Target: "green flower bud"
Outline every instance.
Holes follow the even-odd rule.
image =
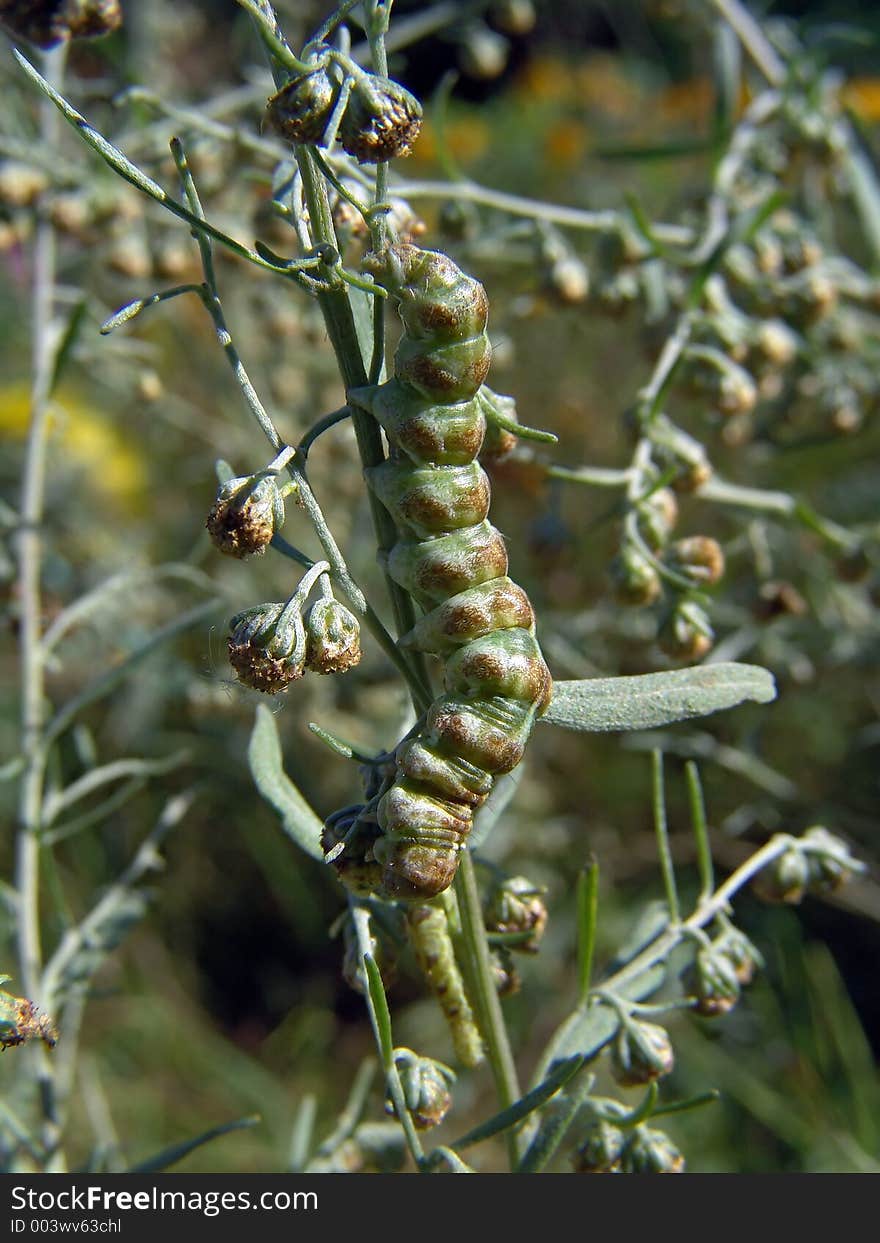
[[[748,938],[736,928],[730,927],[719,940],[718,947],[733,966],[735,973],[740,984],[746,986],[752,982],[756,970],[764,966],[762,955]]]
[[[621,1160],[624,1173],[643,1174],[675,1174],[684,1172],[685,1162],[683,1155],[665,1133],[645,1126],[637,1126]]]
[[[506,34],[520,36],[527,34],[534,28],[536,21],[536,12],[532,0],[494,0],[490,7],[490,13],[491,19],[497,29]]]
[[[697,535],[678,540],[668,547],[666,559],[671,568],[691,580],[695,585],[712,586],[719,582],[724,573],[725,561],[723,552],[718,542],[710,537]]]
[[[794,844],[759,874],[756,883],[756,889],[765,900],[790,904],[797,904],[803,899],[811,880],[811,869],[810,862],[798,845]]]
[[[239,613],[231,619],[228,646],[229,659],[240,682],[254,689],[271,694],[287,690],[290,684],[303,676],[306,650],[306,635],[298,605],[289,603],[263,604]]]
[[[223,553],[240,559],[264,553],[276,530],[284,523],[284,507],[275,479],[270,476],[257,475],[231,479],[221,486],[205,524],[214,545]]]
[[[628,1087],[650,1083],[670,1073],[674,1066],[674,1052],[665,1028],[652,1023],[632,1020],[621,1024],[611,1050],[613,1074],[618,1083]]]
[[[699,660],[711,650],[714,636],[708,617],[704,609],[693,600],[679,600],[661,624],[658,637],[662,650],[675,660],[692,662]]]
[[[355,81],[340,126],[340,139],[345,150],[362,163],[378,163],[409,154],[418,135],[421,124],[422,110],[418,100],[396,81],[374,74],[369,74]]]
[[[658,489],[638,505],[638,521],[640,533],[653,551],[657,551],[665,546],[678,520],[678,504],[675,494],[670,488],[665,487]]]
[[[781,368],[789,364],[796,356],[798,345],[798,337],[784,321],[777,319],[770,319],[759,324],[754,336],[754,347],[765,363]]]
[[[706,1017],[715,1017],[728,1013],[738,1002],[741,989],[737,969],[732,960],[719,948],[712,946],[698,951],[693,967],[686,974],[686,983],[695,996],[695,1011]]]
[[[572,1157],[572,1162],[576,1173],[596,1174],[621,1172],[620,1160],[626,1146],[627,1138],[623,1131],[604,1119],[596,1119],[592,1126]]]
[[[452,1097],[448,1086],[455,1081],[456,1075],[448,1066],[435,1060],[421,1057],[405,1047],[394,1050],[394,1061],[399,1073],[406,1107],[417,1129],[428,1129],[441,1123],[452,1106]],[[392,1101],[386,1100],[385,1111],[392,1115],[396,1112]]]
[[[491,947],[490,954],[490,965],[497,995],[502,998],[514,995],[520,990],[522,982],[508,947]]]
[[[525,876],[508,877],[493,890],[484,914],[487,929],[491,932],[525,934],[522,941],[508,947],[514,951],[536,953],[547,924],[548,912],[543,897],[543,891]]]
[[[807,855],[809,871],[809,891],[823,893],[834,892],[851,879],[853,871],[859,866],[849,853],[846,844],[822,826],[814,826],[803,833],[803,841],[811,847]]]
[[[609,572],[612,580],[615,598],[622,604],[633,606],[646,606],[655,602],[661,594],[661,581],[657,570],[639,549],[631,545],[625,545],[618,556],[612,561]]]
[[[361,656],[359,622],[349,610],[333,597],[324,597],[315,602],[309,610],[305,619],[306,635],[306,666],[313,671],[324,674],[344,672],[359,663]]]
[[[267,101],[267,120],[276,131],[293,144],[325,145],[333,136],[325,134],[339,95],[340,85],[332,81],[324,68],[317,68],[311,72],[293,78]]]
[[[465,38],[458,45],[457,58],[460,69],[465,76],[482,81],[490,81],[500,76],[506,67],[509,59],[510,47],[508,40],[482,23],[478,22],[468,26]]]

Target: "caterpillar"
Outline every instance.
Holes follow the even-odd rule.
[[[420,603],[425,613],[399,641],[405,648],[438,656],[444,661],[444,693],[431,704],[420,732],[397,746],[393,778],[375,805],[378,831],[370,852],[378,874],[373,886],[385,897],[414,902],[433,897],[451,885],[476,810],[486,800],[496,778],[519,764],[534,722],[550,703],[551,679],[535,635],[535,615],[526,593],[507,576],[508,558],[503,536],[489,523],[490,484],[477,459],[498,398],[484,387],[492,351],[487,334],[488,302],[484,288],[444,254],[399,243],[366,258],[363,266],[395,302],[404,328],[394,359],[394,377],[383,384],[352,389],[347,399],[373,416],[385,432],[390,457],[365,472],[368,486],[394,517],[399,538],[386,557],[386,571]]]

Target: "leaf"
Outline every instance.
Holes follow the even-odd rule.
[[[63,334],[55,354],[49,388],[49,395],[54,394],[72,354],[83,325],[87,308],[87,302],[86,298],[81,298],[73,307]]]
[[[684,669],[637,676],[563,681],[554,683],[552,702],[542,720],[546,723],[584,732],[630,731],[647,729],[704,716],[733,707],[745,701],[768,703],[776,697],[773,675],[761,667],[731,662],[689,667]]]
[[[394,1065],[393,1046],[390,1012],[380,971],[375,961],[370,954],[364,954],[363,959],[363,968],[367,978],[368,992],[372,1007],[376,1028],[376,1033],[386,1071]]]
[[[254,781],[260,794],[279,814],[284,830],[298,846],[313,858],[324,862],[324,853],[320,842],[323,824],[310,805],[284,771],[280,741],[274,716],[267,706],[259,704],[248,748],[248,760]]]
[[[482,1123],[452,1143],[451,1147],[458,1150],[492,1137],[512,1127],[533,1112],[551,1097],[581,1069],[584,1063],[582,1057],[574,1056],[556,1064],[543,1081],[513,1104]]]
[[[160,1172],[179,1162],[192,1152],[214,1139],[235,1131],[255,1127],[261,1120],[259,1115],[250,1115],[219,1125],[204,1132],[195,1138],[172,1145],[160,1151],[153,1156],[127,1170],[130,1174],[151,1174]]]

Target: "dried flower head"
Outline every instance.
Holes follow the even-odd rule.
[[[267,122],[290,143],[324,145],[334,136],[325,133],[338,98],[340,86],[332,80],[324,68],[317,68],[311,72],[293,78],[267,101]]]
[[[222,485],[205,524],[214,545],[223,553],[240,559],[264,553],[276,530],[283,524],[284,508],[275,479],[269,475],[233,478]]]
[[[305,663],[306,635],[298,604],[290,602],[263,604],[244,611],[231,619],[228,643],[229,658],[239,681],[253,689],[272,694],[287,690],[290,684],[303,676]]]
[[[379,163],[409,154],[420,130],[422,110],[418,100],[396,81],[374,74],[368,74],[355,81],[340,126],[340,139],[345,150],[362,163]]]
[[[420,1057],[408,1048],[399,1048],[394,1050],[394,1061],[399,1073],[406,1107],[417,1129],[428,1129],[441,1123],[453,1105],[449,1088],[456,1078],[455,1073],[446,1065],[432,1059]],[[386,1112],[392,1115],[396,1113],[393,1102],[389,1099],[385,1105]]]
[[[334,597],[320,599],[314,603],[305,618],[306,634],[306,666],[313,671],[325,674],[344,672],[358,664],[361,658],[360,627],[356,617]]]

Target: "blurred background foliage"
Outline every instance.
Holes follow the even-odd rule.
[[[200,304],[182,298],[104,340],[97,326],[121,304],[164,284],[199,278],[198,253],[185,228],[141,201],[65,131],[57,153],[33,152],[35,166],[70,170],[67,198],[59,203],[60,296],[70,307],[85,298],[85,324],[58,398],[48,479],[46,616],[119,569],[183,561],[206,576],[220,600],[216,619],[163,648],[65,737],[58,764],[75,776],[91,755],[183,756],[175,771],[138,784],[103,823],[82,828],[59,845],[45,898],[50,937],[123,867],[171,791],[196,786],[195,803],[168,842],[150,913],[95,981],[86,1014],[70,1152],[74,1166],[99,1147],[107,1164],[130,1163],[232,1117],[258,1112],[262,1123],[195,1151],[179,1169],[214,1171],[283,1170],[296,1108],[307,1091],[318,1096],[318,1131],[328,1130],[372,1041],[361,1000],[341,978],[342,942],[328,933],[344,903],[333,874],[295,851],[253,789],[245,757],[256,697],[233,685],[225,659],[225,617],[254,602],[282,597],[290,576],[277,559],[220,565],[202,526],[216,489],[212,461],[221,455],[243,473],[266,461]],[[469,175],[490,187],[583,207],[617,207],[634,194],[652,219],[679,220],[706,184],[712,153],[699,148],[672,158],[622,158],[630,149],[700,143],[710,132],[712,100],[704,38],[683,5],[545,0],[532,30],[511,36],[496,72],[464,57],[466,23],[395,56],[392,70],[428,103],[449,69],[458,71],[445,124],[449,152]],[[773,534],[773,571],[805,604],[790,614],[762,610],[753,562],[762,533],[690,497],[686,523],[722,541],[730,566],[717,611],[719,643],[735,635],[737,657],[772,668],[780,699],[663,732],[673,842],[682,875],[695,881],[681,764],[700,758],[718,870],[730,870],[771,831],[825,823],[873,865],[878,857],[878,581],[845,582],[812,536],[797,528]],[[878,1170],[880,893],[875,873],[833,898],[781,909],[744,896],[740,922],[767,958],[767,970],[735,1013],[712,1025],[682,1018],[671,1025],[679,1056],[670,1096],[721,1088],[720,1102],[668,1122],[693,1171]],[[524,963],[522,991],[504,1004],[524,1073],[574,996],[574,878],[591,851],[601,865],[600,953],[611,955],[644,905],[661,894],[650,820],[649,737],[591,737],[537,729],[517,798],[487,845],[488,856],[546,886],[552,921],[540,954]],[[75,100],[123,149],[171,186],[167,136],[183,134],[210,218],[240,238],[291,248],[267,213],[270,170],[241,143],[218,142],[163,114],[143,92],[121,103],[117,92],[134,83],[186,110],[213,100],[211,116],[255,133],[268,81],[247,22],[233,4],[152,1],[126,5],[125,32],[71,53]],[[496,389],[516,394],[520,419],[558,433],[557,462],[623,466],[629,455],[620,417],[650,370],[656,344],[635,309],[621,319],[601,316],[590,302],[565,307],[546,290],[529,247],[499,249],[478,229],[455,238],[439,201],[416,199],[427,245],[447,248],[489,287]],[[493,519],[509,539],[515,575],[536,603],[547,657],[557,677],[642,672],[669,665],[654,646],[652,626],[611,602],[607,574],[616,538],[606,492],[554,487],[528,462],[495,472]],[[344,397],[316,307],[283,283],[218,253],[219,279],[229,319],[252,378],[290,441]],[[363,665],[343,677],[304,679],[277,708],[288,771],[321,815],[358,796],[357,774],[307,730],[310,720],[368,747],[393,743],[405,707],[401,689],[380,652],[368,642]],[[880,422],[870,414],[849,434],[827,429],[772,448],[728,444],[716,426],[697,425],[723,478],[796,491],[840,523],[878,521]],[[0,215],[0,415],[4,527],[13,524],[28,407],[30,257],[27,209],[7,197]],[[69,635],[48,683],[56,703],[204,595],[199,587],[168,577],[111,600],[95,624]],[[807,41],[848,73],[845,97],[875,150],[880,101],[876,64],[880,16],[855,3],[764,5],[774,18],[802,21]],[[342,426],[324,438],[310,459],[313,485],[358,578],[382,599],[352,435]],[[391,994],[396,1042],[448,1058],[448,1034],[408,960]],[[36,101],[4,50],[2,155],[20,161],[35,133]],[[0,655],[0,740],[4,757],[17,753],[14,572],[7,560],[7,639]],[[460,1077],[449,1136],[493,1110],[487,1075]],[[324,5],[293,0],[276,5],[294,47],[323,15]],[[430,119],[403,176],[439,177],[437,130]],[[290,537],[316,553],[291,506]],[[15,822],[11,783],[0,786],[4,821]],[[0,966],[11,973],[14,950],[8,927]],[[3,873],[11,871],[12,833],[2,842]],[[2,1081],[17,1073],[15,1054],[0,1062]],[[398,0],[398,19],[425,6]]]

